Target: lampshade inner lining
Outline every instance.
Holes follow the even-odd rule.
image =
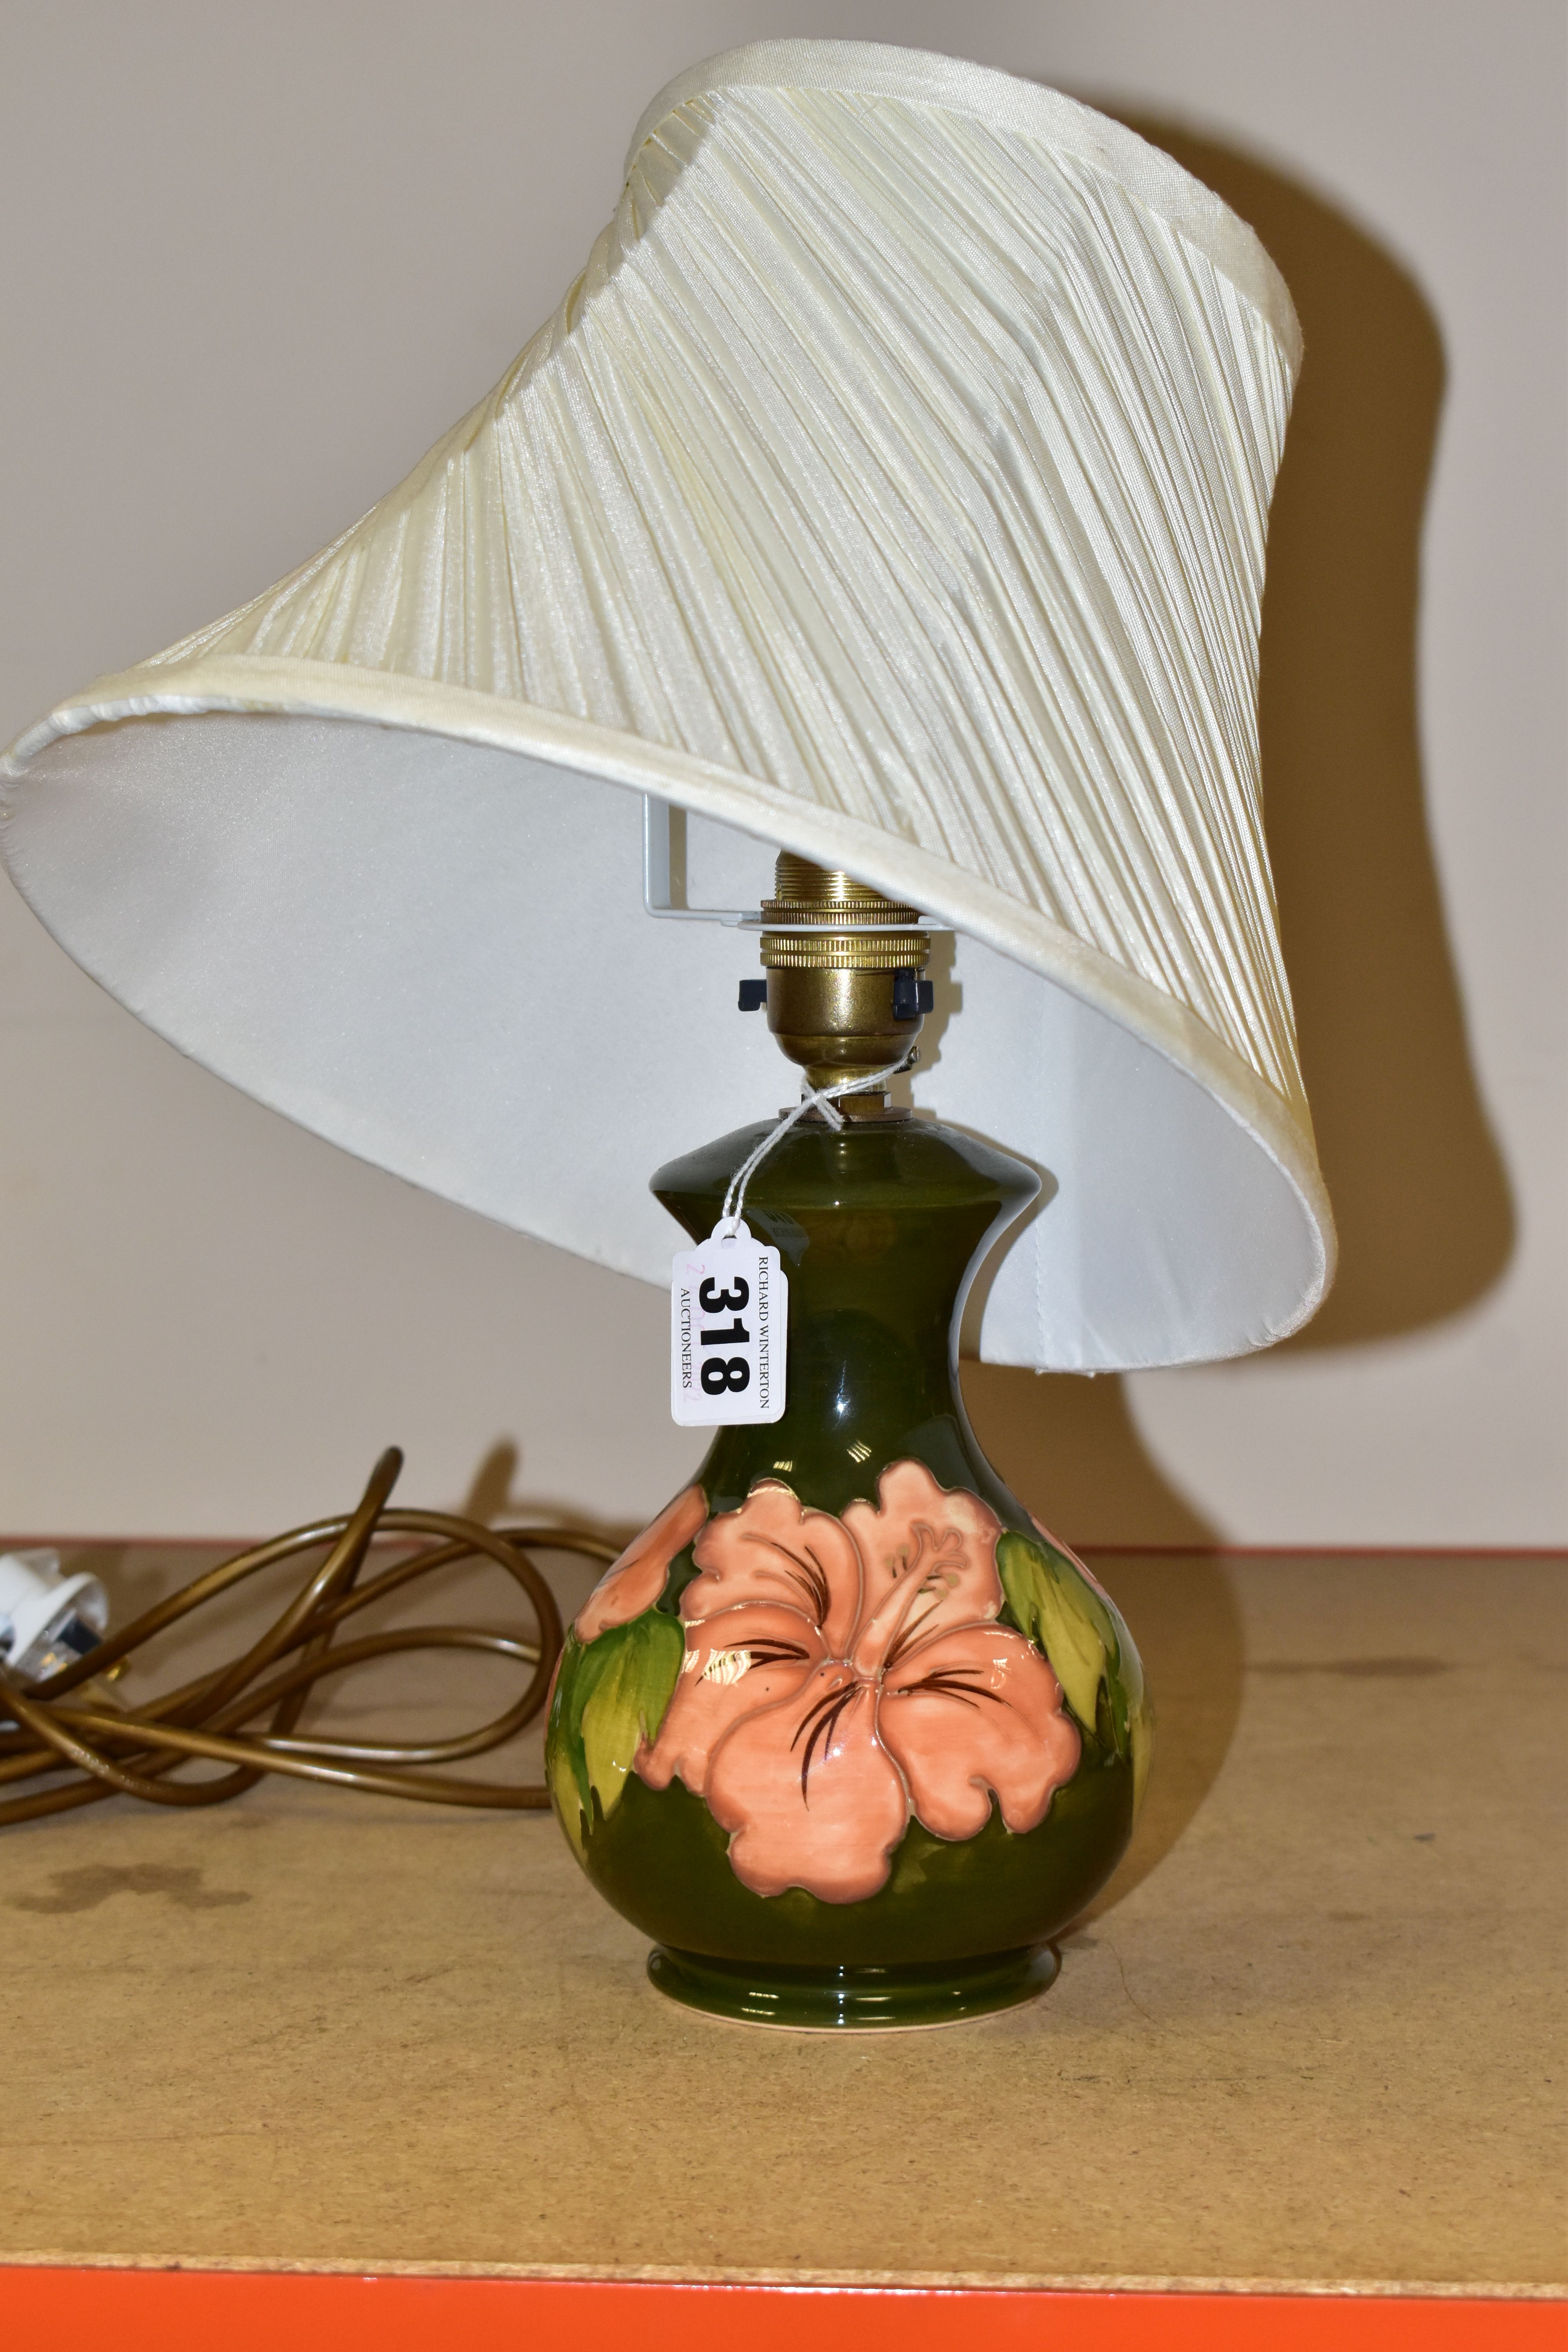
[[[678,1235],[646,1188],[652,1169],[702,1139],[773,1114],[795,1088],[762,1020],[736,1012],[736,982],[757,971],[754,942],[718,925],[651,919],[641,908],[641,797],[617,783],[511,752],[350,720],[208,713],[128,719],[55,740],[9,789],[4,848],[17,881],[60,942],[120,1000],[196,1061],[352,1152],[481,1213],[647,1281],[664,1282]],[[1321,1284],[1321,1245],[1299,1193],[1267,1149],[1194,1077],[1089,1003],[973,939],[959,937],[935,958],[938,1002],[915,1087],[916,1106],[986,1135],[1043,1170],[1048,1195],[988,1277],[977,1347],[988,1360],[1056,1369],[1106,1370],[1235,1354],[1279,1336]],[[693,814],[685,825],[690,902],[742,907],[765,895],[773,845]]]

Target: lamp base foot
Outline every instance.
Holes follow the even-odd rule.
[[[647,1960],[648,1978],[662,1993],[689,2008],[734,2022],[805,2031],[900,2031],[958,2023],[1016,2005],[1042,1994],[1054,1980],[1061,1965],[1055,1948],[1046,1946],[970,1959],[902,1966],[813,1969],[724,1960],[657,1946]]]

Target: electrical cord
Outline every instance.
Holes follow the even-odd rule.
[[[545,1706],[563,1635],[554,1598],[528,1553],[563,1550],[609,1562],[616,1547],[579,1530],[557,1527],[487,1528],[457,1515],[386,1507],[404,1459],[395,1447],[382,1454],[353,1512],[295,1528],[219,1563],[60,1670],[34,1684],[0,1670],[0,1787],[67,1772],[65,1784],[0,1802],[0,1827],[127,1794],[163,1806],[201,1807],[232,1801],[269,1773],[436,1803],[507,1810],[543,1810],[551,1802],[546,1788],[451,1779],[424,1769],[488,1753],[516,1736]],[[327,1678],[397,1652],[454,1649],[505,1657],[532,1669],[521,1696],[498,1718],[463,1736],[418,1745],[298,1737],[297,1727],[310,1693]],[[326,1556],[280,1616],[239,1657],[137,1707],[123,1708],[92,1685],[150,1640],[264,1568],[325,1546]],[[528,1597],[538,1628],[536,1643],[486,1628],[422,1624],[337,1641],[351,1618],[434,1572],[482,1555],[507,1572]],[[423,1539],[418,1549],[359,1581],[374,1544]],[[182,1781],[170,1777],[181,1763],[197,1758],[230,1766],[221,1776]],[[270,1717],[264,1730],[246,1730],[260,1716]]]

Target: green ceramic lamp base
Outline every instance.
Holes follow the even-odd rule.
[[[1049,1988],[1059,1969],[1059,1957],[1049,1946],[986,1956],[975,1960],[906,1966],[814,1969],[729,1961],[656,1946],[648,1960],[648,1977],[659,1990],[685,2006],[735,2021],[797,2030],[887,2031],[933,2027],[973,2019],[1032,1999]]]
[[[723,1424],[697,1475],[631,1543],[574,1620],[556,1679],[545,1753],[553,1803],[588,1879],[653,1946],[652,1982],[683,2006],[737,2023],[836,2032],[928,2029],[1004,2011],[1040,1994],[1058,1973],[1051,1940],[1083,1913],[1127,1845],[1151,1739],[1137,1652],[1109,1596],[1037,1524],[979,1453],[958,1391],[956,1323],[971,1266],[1038,1189],[1035,1173],[961,1133],[913,1120],[789,1130],[761,1166],[745,1201],[752,1231],[778,1249],[788,1276],[788,1404],[777,1422]],[[694,1241],[711,1236],[735,1175],[770,1129],[732,1134],[661,1171],[654,1189]]]

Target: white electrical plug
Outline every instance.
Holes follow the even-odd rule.
[[[89,1573],[61,1576],[59,1552],[50,1547],[0,1553],[0,1664],[19,1680],[39,1683],[89,1654],[101,1640],[109,1622],[109,1601],[101,1583]]]

